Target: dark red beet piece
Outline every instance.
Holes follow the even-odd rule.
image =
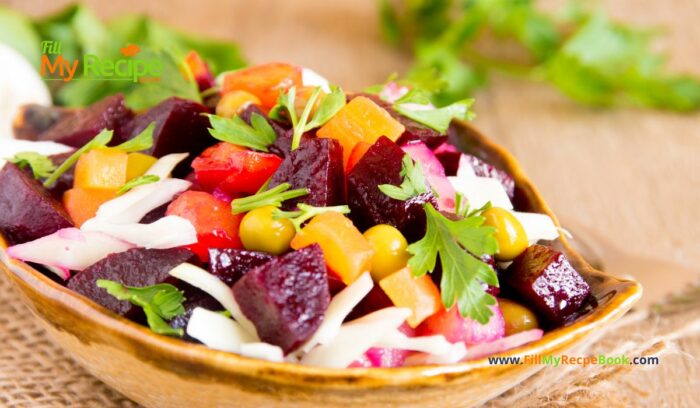
[[[154,142],[153,147],[144,153],[159,157],[172,153],[190,153],[189,157],[177,167],[174,174],[184,176],[188,171],[191,161],[205,149],[217,142],[209,135],[209,119],[202,113],[210,113],[206,107],[196,102],[175,97],[171,97],[133,119],[128,127],[128,139],[135,137],[151,123],[155,121],[156,125],[153,136]]]
[[[446,151],[436,153],[436,156],[444,168],[447,176],[456,176],[459,168],[460,159],[462,155],[462,152]]]
[[[387,196],[379,190],[379,185],[384,184],[400,185],[402,181],[401,172],[403,158],[405,154],[401,148],[386,137],[381,137],[366,153],[350,172],[347,178],[347,184],[348,204],[351,210],[350,216],[356,225],[362,230],[377,224],[383,223],[392,225],[398,229],[410,240],[421,238],[425,229],[425,215],[423,204],[430,202],[437,206],[434,195],[429,192],[405,201],[396,200]]]
[[[218,248],[209,248],[209,271],[220,279],[229,286],[233,286],[245,273],[254,268],[264,264],[276,257],[273,255],[261,252],[229,248],[222,249]]]
[[[293,209],[297,203],[304,203],[315,206],[330,206],[344,204],[344,186],[343,153],[342,147],[336,139],[310,139],[301,143],[297,149],[289,153],[270,180],[269,187],[271,188],[286,182],[290,184],[292,189],[305,188],[309,189],[309,194],[294,200],[288,200],[283,205],[284,209]]]
[[[125,105],[123,95],[118,94],[109,96],[84,109],[76,111],[75,113],[66,115],[58,120],[47,130],[39,135],[39,140],[56,142],[75,147],[81,147],[104,129],[114,130],[113,141],[121,140],[126,134],[124,129],[135,114]]]
[[[74,187],[74,173],[75,165],[67,171],[62,174],[52,186],[48,188],[51,194],[58,200],[62,200],[63,194],[66,191]],[[54,165],[59,166],[73,154],[71,153],[56,154],[48,157]]]
[[[315,244],[310,246],[274,259],[263,265],[248,271],[233,287],[233,293],[244,315],[248,317],[256,327],[259,337],[264,341],[281,347],[285,353],[292,351],[310,338],[321,324],[330,300],[325,262],[320,247]]]
[[[152,210],[143,216],[139,223],[146,224],[150,224],[166,216],[167,209],[170,203],[166,203]]]
[[[110,255],[73,276],[69,281],[67,287],[87,297],[115,313],[132,318],[140,317],[141,309],[126,301],[120,301],[95,284],[98,279],[105,279],[115,281],[127,286],[141,287],[164,283],[180,285],[180,281],[170,276],[169,272],[178,265],[193,260],[195,256],[191,251],[179,248],[167,249],[152,249],[136,248],[124,252]]]
[[[67,116],[77,114],[78,110],[53,106],[46,106],[35,104],[29,104],[21,107],[13,122],[13,132],[16,139],[36,141],[41,139],[41,135],[57,122],[61,119]]]
[[[551,324],[556,325],[563,323],[568,317],[577,312],[583,303],[590,295],[590,289],[587,283],[571,265],[562,253],[542,245],[532,245],[516,258],[513,262],[501,275],[502,283],[524,300]]]
[[[212,311],[223,311],[224,309],[218,301],[205,292],[188,285],[184,289],[186,301],[182,304],[185,310],[184,314],[174,317],[169,323],[171,327],[178,328],[186,328],[188,323],[195,308],[200,307]],[[186,339],[191,340],[195,340],[186,335]]]
[[[53,233],[62,228],[68,228],[73,226],[71,219],[60,203],[38,182],[30,175],[12,163],[6,163],[0,171],[0,230],[10,245],[18,244],[34,240]]]
[[[513,178],[506,172],[497,168],[473,155],[464,154],[464,157],[474,170],[476,176],[494,178],[498,180],[503,186],[511,200],[514,198],[515,182]]]
[[[381,309],[393,306],[393,303],[380,286],[375,284],[368,294],[360,302],[357,306],[356,305],[345,320],[346,321],[351,321]]]

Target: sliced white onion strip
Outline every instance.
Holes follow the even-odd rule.
[[[227,317],[219,313],[207,310],[198,306],[193,311],[187,326],[186,331],[188,335],[198,340],[208,347],[214,349],[239,353],[243,342],[255,341],[238,323]]]
[[[161,179],[165,179],[170,177],[172,172],[178,164],[188,157],[190,155],[187,153],[172,153],[174,154],[169,154],[162,157],[155,163],[153,164],[145,174],[148,175],[156,175]]]
[[[435,365],[453,364],[463,360],[467,355],[467,349],[464,343],[458,342],[459,343],[450,344],[449,350],[445,353],[440,355],[424,353],[418,353],[408,356],[405,362],[405,366],[428,365],[437,364]]]
[[[247,343],[241,344],[239,352],[241,355],[252,358],[256,358],[276,362],[284,362],[284,354],[282,349],[278,346],[263,342],[256,342],[254,343]]]
[[[492,342],[470,346],[467,356],[467,359],[472,360],[488,356],[522,346],[523,345],[540,339],[543,335],[543,331],[540,329],[531,329],[496,340]]]
[[[417,351],[437,355],[443,355],[447,353],[451,350],[452,344],[442,335],[438,335],[415,337],[408,337],[398,329],[390,332],[377,343],[373,347],[394,348],[404,350]]]
[[[448,178],[448,179],[456,191],[462,194],[468,199],[470,208],[475,209],[480,208],[490,201],[492,206],[512,210],[513,206],[502,184],[497,179],[485,177],[448,177]]]
[[[81,231],[101,232],[143,248],[154,249],[166,249],[197,243],[197,234],[195,228],[189,220],[178,216],[171,215],[162,218],[150,224],[114,224],[102,221],[96,218],[91,219],[85,222],[81,227]]]
[[[302,67],[302,83],[304,86],[319,87],[325,92],[330,93],[331,91],[330,84],[328,80],[324,77],[313,70],[305,67]]]
[[[133,245],[100,232],[84,232],[74,228],[67,228],[33,241],[13,246],[7,249],[7,255],[12,258],[30,262],[34,262],[63,270],[82,270],[102,259],[109,254],[123,252],[134,247]]]
[[[521,212],[513,211],[512,213],[520,222],[526,233],[530,245],[534,244],[541,240],[554,240],[559,238],[559,231],[551,218],[547,214]]]
[[[118,197],[103,204],[99,208],[95,218],[107,222],[115,224],[130,224],[137,223],[148,213],[158,207],[171,201],[176,195],[185,191],[192,185],[189,181],[178,179],[165,179],[158,182],[139,186]]]
[[[337,336],[342,324],[345,319],[351,312],[371,290],[374,285],[369,272],[365,272],[354,282],[342,290],[334,296],[329,305],[322,323],[312,337],[303,345],[299,349],[300,352],[307,352],[317,345],[327,343]]]
[[[389,332],[398,328],[411,313],[410,309],[403,308],[389,307],[369,314],[346,324],[342,325],[337,336],[329,343],[316,347],[302,358],[301,364],[332,368],[343,368],[347,367],[381,339],[385,337]]]
[[[259,340],[255,327],[251,321],[246,318],[241,311],[234,297],[231,289],[227,285],[214,275],[205,270],[188,263],[183,263],[169,272],[170,275],[200,289],[208,294],[218,301],[224,308],[230,312],[235,321],[243,327],[256,341]]]

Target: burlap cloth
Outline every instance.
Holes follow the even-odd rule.
[[[683,295],[669,300],[661,308],[631,312],[609,331],[601,334],[577,353],[595,355],[602,353],[609,355],[624,354],[630,356],[661,356],[661,365],[653,367],[631,366],[549,367],[512,390],[486,405],[490,407],[571,406],[593,407],[654,406],[688,407],[700,405],[700,366],[696,359],[700,353],[700,289],[695,289]],[[10,407],[136,407],[137,405],[105,385],[85,371],[48,337],[3,275],[0,279],[0,405]]]

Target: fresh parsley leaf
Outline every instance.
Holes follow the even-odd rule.
[[[116,145],[116,149],[123,151],[127,153],[136,152],[145,150],[150,149],[153,145],[153,134],[156,124],[155,122],[151,122],[148,126],[135,137],[117,146]]]
[[[228,118],[209,114],[210,123],[212,127],[208,130],[215,139],[241,146],[244,146],[255,150],[267,152],[269,146],[275,142],[277,136],[274,130],[264,117],[256,113],[251,116],[251,125],[249,125],[239,116]]]
[[[394,105],[394,109],[399,113],[417,122],[432,128],[441,133],[446,132],[452,120],[456,119],[463,120],[472,120],[475,116],[473,112],[469,110],[475,99],[464,99],[440,108],[434,108],[425,105],[415,106],[399,101]]]
[[[296,88],[292,87],[286,92],[282,92],[278,98],[277,104],[270,112],[270,117],[277,119],[283,119],[286,114],[292,124],[293,130],[291,149],[295,150],[299,145],[303,134],[311,129],[322,126],[336,114],[346,103],[346,96],[342,89],[332,86],[330,94],[323,94],[320,87],[315,88],[308,100],[301,114],[298,118],[295,110]],[[319,103],[312,115],[316,101],[321,98]]]
[[[50,175],[56,168],[53,162],[48,157],[35,152],[20,152],[10,159],[8,161],[15,164],[19,167],[23,169],[28,166],[31,168],[34,178],[36,179],[49,177]]]
[[[414,162],[407,153],[402,160],[402,169],[400,174],[403,178],[402,184],[398,186],[387,184],[378,185],[379,190],[389,197],[398,200],[405,201],[411,198],[427,192],[427,184],[422,170],[422,166],[420,162]]]
[[[350,213],[350,208],[346,205],[326,207],[317,207],[301,203],[297,205],[299,211],[283,211],[278,209],[273,212],[273,219],[289,219],[294,226],[297,232],[301,230],[303,223],[320,214],[328,212],[337,212],[341,214],[346,214]]]
[[[59,166],[51,174],[44,182],[44,186],[48,188],[54,184],[62,174],[69,170],[77,161],[81,155],[93,149],[106,146],[111,140],[113,136],[113,131],[111,130],[104,129],[91,140],[71,155]]]
[[[279,207],[283,201],[307,195],[309,190],[305,188],[300,189],[288,190],[292,186],[288,183],[283,183],[273,188],[250,196],[233,200],[231,203],[232,213],[237,214],[247,212],[260,207],[271,206]]]
[[[613,21],[601,12],[577,2],[568,11],[568,17],[539,9],[533,0],[476,0],[461,2],[456,0],[424,1],[395,1],[379,0],[382,29],[391,44],[412,50],[414,61],[403,82],[414,82],[414,87],[431,86],[432,102],[437,106],[448,105],[465,99],[485,83],[488,75],[493,72],[501,72],[526,79],[548,82],[570,98],[583,104],[598,106],[634,105],[685,112],[700,109],[700,80],[697,76],[677,75],[667,72],[663,55],[654,50],[653,41],[658,33]],[[519,46],[525,52],[516,59],[503,53],[490,53],[477,45],[489,36],[486,41]],[[444,82],[442,87],[436,88],[430,79],[438,79]]]
[[[102,289],[106,289],[109,294],[120,300],[124,300],[142,308],[146,315],[149,326],[155,333],[181,337],[185,333],[181,328],[177,329],[170,327],[165,320],[169,320],[185,313],[183,303],[185,299],[183,291],[178,290],[175,286],[168,284],[159,284],[140,288],[126,286],[114,281],[100,279],[96,281],[96,285]]]
[[[429,204],[424,205],[427,223],[425,236],[420,240],[408,246],[407,250],[412,255],[408,263],[415,277],[434,271],[438,257],[442,266],[441,291],[443,305],[447,308],[451,308],[456,300],[461,316],[469,317],[483,324],[487,323],[492,313],[488,306],[495,304],[495,299],[484,290],[482,283],[498,287],[497,276],[491,267],[475,257],[494,254],[499,248],[492,227],[481,226],[485,220],[481,217],[472,217],[456,221],[450,220]]]
[[[160,181],[160,177],[156,175],[143,175],[133,179],[129,181],[117,191],[116,195],[119,196],[125,193],[138,186],[154,183]]]

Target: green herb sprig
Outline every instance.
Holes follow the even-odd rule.
[[[15,164],[22,169],[28,167],[30,168],[35,179],[50,177],[48,176],[57,168],[51,160],[51,159],[44,155],[34,152],[21,152],[16,154],[13,158],[8,159],[8,161]]]
[[[295,106],[296,94],[296,88],[292,87],[286,92],[281,92],[276,105],[270,112],[270,117],[278,119],[284,119],[285,117],[291,122],[293,129],[291,148],[293,150],[299,147],[303,133],[315,128],[323,125],[335,115],[346,103],[346,96],[342,89],[337,87],[331,86],[331,93],[321,96],[322,91],[320,87],[316,87],[310,96],[303,110],[301,115],[297,117]],[[319,103],[312,116],[311,114],[316,102],[319,97],[321,98]]]
[[[166,321],[185,313],[183,302],[185,301],[184,292],[169,284],[160,284],[144,287],[132,287],[126,286],[114,281],[100,279],[96,281],[96,285],[101,288],[106,290],[111,295],[120,300],[124,300],[142,308],[147,318],[148,325],[155,333],[180,337],[185,333],[182,328],[176,329],[168,325]]]
[[[348,214],[351,210],[347,205],[343,205],[326,207],[317,207],[301,203],[297,205],[299,211],[283,211],[278,209],[273,212],[273,219],[289,219],[298,233],[301,229],[303,224],[307,221],[318,215],[329,212],[337,212],[341,214]]]
[[[470,109],[474,102],[473,98],[462,99],[446,106],[437,108],[425,105],[431,103],[429,98],[425,94],[417,98],[416,94],[422,91],[412,90],[393,104],[393,107],[395,111],[417,122],[434,129],[443,134],[446,132],[451,122],[455,119],[472,121],[476,116]],[[426,106],[425,110],[418,108],[418,106]],[[412,103],[418,105],[413,107]]]
[[[119,196],[124,194],[134,188],[143,185],[155,183],[160,181],[160,177],[156,175],[150,175],[146,174],[148,175],[143,175],[135,178],[129,181],[117,191],[116,195]]]
[[[238,214],[250,211],[254,209],[266,206],[272,206],[279,207],[283,202],[287,200],[304,196],[308,194],[308,189],[305,188],[289,190],[291,186],[289,183],[283,183],[273,188],[265,191],[258,192],[254,195],[234,200],[231,202],[231,206],[233,214]]]
[[[226,118],[215,115],[208,114],[211,126],[209,132],[215,139],[233,144],[250,148],[255,150],[267,152],[269,146],[276,142],[277,136],[274,130],[264,117],[254,112],[251,117],[251,125],[249,125],[239,116],[231,118]]]
[[[428,190],[426,181],[422,170],[422,166],[420,162],[414,162],[407,153],[402,160],[402,169],[400,174],[403,178],[401,185],[397,186],[389,184],[383,184],[378,186],[379,190],[386,195],[397,200],[405,201],[411,198],[427,192]]]
[[[497,253],[498,245],[494,235],[495,231],[492,227],[483,226],[484,217],[474,216],[456,221],[447,218],[428,203],[424,205],[427,222],[426,233],[422,239],[408,246],[407,250],[412,255],[408,262],[414,276],[421,276],[434,270],[438,256],[442,265],[441,291],[442,303],[448,309],[457,303],[460,314],[464,317],[469,317],[483,324],[487,323],[492,313],[489,306],[496,304],[495,298],[483,290],[482,282],[495,287],[499,285],[497,276],[491,267],[475,257]]]
[[[415,59],[405,78],[399,82],[433,92],[432,100],[439,106],[462,100],[486,84],[489,74],[496,72],[529,80],[546,82],[577,102],[595,106],[631,105],[685,112],[700,109],[700,79],[694,76],[668,73],[663,55],[655,50],[654,41],[659,31],[638,28],[614,21],[599,10],[583,7],[584,2],[575,1],[562,12],[547,12],[539,9],[533,0],[410,1],[379,0],[381,28],[390,44],[408,49]],[[524,55],[517,59],[487,53],[477,45],[485,39],[520,48]]]

